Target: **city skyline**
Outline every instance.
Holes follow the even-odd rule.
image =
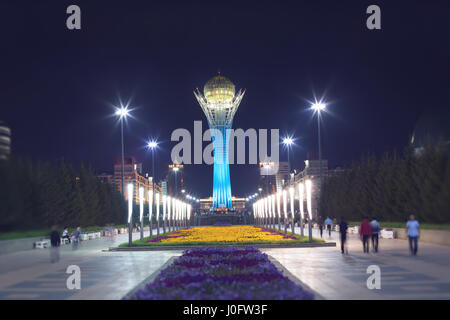
[[[125,154],[138,158],[148,172],[151,168],[151,157],[145,146],[148,138],[157,138],[160,143],[155,165],[158,179],[162,179],[170,161],[170,133],[177,128],[192,130],[193,121],[200,120],[207,124],[191,92],[218,71],[232,79],[238,88],[246,88],[247,92],[234,124],[235,128],[280,128],[280,135],[292,135],[297,139],[291,151],[292,168],[301,169],[308,153],[317,152],[317,128],[308,101],[323,97],[328,103],[329,114],[323,114],[323,158],[329,160],[330,168],[349,165],[365,153],[372,152],[379,156],[395,149],[399,151],[408,145],[415,126],[423,114],[435,109],[448,110],[440,93],[445,92],[446,76],[450,70],[446,58],[449,53],[449,45],[442,41],[445,32],[443,11],[431,11],[420,4],[412,4],[402,10],[388,3],[383,3],[383,30],[369,31],[365,26],[365,5],[353,6],[329,3],[325,6],[310,4],[301,4],[301,10],[288,12],[279,4],[241,5],[239,15],[231,9],[214,10],[214,17],[208,14],[214,8],[206,5],[194,10],[187,5],[179,5],[177,10],[185,10],[186,29],[169,15],[171,5],[150,6],[140,3],[126,9],[127,22],[118,22],[117,16],[124,13],[119,5],[112,4],[94,19],[87,19],[80,33],[69,32],[62,24],[58,6],[30,3],[27,18],[41,22],[31,29],[16,21],[22,14],[20,5],[2,4],[9,13],[0,23],[3,30],[13,27],[24,37],[20,39],[5,35],[1,100],[2,104],[1,118],[12,130],[12,154],[47,161],[65,160],[76,165],[82,161],[101,172],[109,170],[120,152],[118,122],[111,116],[120,100],[131,103],[134,118],[128,119],[125,129]],[[233,193],[244,196],[250,190],[255,190],[258,177],[258,165],[230,165]],[[191,188],[203,197],[210,196],[211,167],[207,166],[186,165],[185,182],[191,183],[189,176],[198,178]],[[100,8],[100,4],[91,3],[83,5],[86,17]],[[310,27],[313,20],[327,20],[327,27]],[[414,24],[407,17],[421,17],[423,24]],[[221,34],[223,41],[215,41],[215,34]],[[103,26],[113,26],[117,32],[111,32]],[[286,160],[286,154],[280,150],[281,160]],[[169,29],[156,27],[170,24]],[[196,41],[201,31],[202,42]],[[149,18],[140,20],[144,12]],[[205,20],[194,19],[200,14]]]

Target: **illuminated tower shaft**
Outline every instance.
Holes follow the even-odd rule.
[[[215,139],[213,136],[214,159],[213,190],[213,209],[220,208],[227,208],[232,209],[232,203],[231,184],[229,167],[228,154],[229,137],[226,130],[231,128],[231,126],[227,127],[223,126],[210,127],[219,131],[223,138],[221,139]]]
[[[197,89],[194,93],[208,120],[208,123],[211,130],[216,129],[216,133],[212,132],[213,139],[214,157],[213,194],[213,210],[220,208],[225,208],[232,209],[232,198],[230,176],[228,154],[229,156],[229,134],[226,129],[231,129],[234,116],[238,108],[244,94],[241,90],[236,94],[234,84],[225,77],[218,75],[209,80],[204,87],[204,94],[200,93]],[[217,134],[221,137],[217,139]]]

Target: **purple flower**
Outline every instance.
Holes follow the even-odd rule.
[[[147,299],[151,300],[170,299],[196,300],[215,299],[231,299],[236,300],[243,299],[254,300],[259,299],[266,300],[289,299],[301,300],[314,298],[313,294],[304,290],[286,277],[270,262],[267,256],[254,247],[201,247],[187,250],[175,260],[173,264],[162,270],[153,282],[146,285],[144,289],[137,291],[131,299]]]

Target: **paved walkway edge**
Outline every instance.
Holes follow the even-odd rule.
[[[134,288],[127,293],[122,299],[123,300],[130,300],[133,295],[138,291],[145,288],[146,284],[147,284],[154,281],[154,279],[158,276],[160,272],[168,266],[172,264],[177,257],[172,257],[168,260],[159,268],[148,277],[145,279]]]
[[[244,247],[249,246],[265,249],[270,248],[300,248],[323,247],[335,247],[337,243],[333,242],[328,242],[324,243],[307,243],[287,245],[283,244],[245,244],[223,245],[205,245],[203,246],[213,247],[217,246],[224,247],[233,247],[240,246]],[[191,249],[195,247],[200,247],[203,245],[192,245],[188,246],[158,246],[126,247],[112,247],[105,251],[157,251],[180,250],[184,250]]]
[[[269,259],[277,268],[278,269],[282,271],[283,275],[284,275],[292,281],[298,285],[299,285],[306,291],[308,291],[314,294],[314,300],[324,300],[326,299],[322,296],[316,291],[312,289],[298,278],[295,276],[287,269],[277,260],[273,257],[271,255],[267,254]]]

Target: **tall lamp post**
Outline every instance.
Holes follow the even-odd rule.
[[[321,102],[316,102],[312,104],[311,109],[313,110],[317,113],[318,133],[318,137],[319,157],[319,176],[320,182],[319,186],[321,189],[322,183],[322,159],[321,146],[321,142],[320,117],[321,111],[325,110],[326,106],[326,104]]]
[[[158,145],[157,141],[152,140],[147,143],[147,147],[151,150],[152,154],[152,198],[151,205],[156,205],[155,198],[155,149],[156,149]],[[150,238],[152,235],[152,217],[150,217]],[[157,230],[158,234],[159,234],[159,229]],[[149,201],[150,203],[150,198]]]
[[[121,173],[122,195],[125,196],[124,181],[124,135],[123,131],[124,125],[124,121],[129,114],[129,110],[125,107],[121,106],[120,108],[117,108],[115,114],[120,117],[119,118],[121,126]]]
[[[288,166],[289,176],[290,178],[291,169],[290,154],[290,150],[291,146],[293,143],[293,138],[291,137],[287,137],[283,139],[283,143],[285,146],[287,150],[288,162]]]
[[[178,183],[177,178],[177,173],[179,170],[179,168],[174,165],[173,169],[172,169],[174,173],[175,179],[175,195],[177,195],[177,181]]]
[[[121,128],[121,184],[122,196],[125,197],[124,176],[124,135],[123,131],[124,125],[124,121],[129,114],[129,111],[127,107],[121,106],[120,108],[116,108],[116,110],[115,115],[119,116]],[[133,245],[132,244],[132,225],[129,221],[129,246]]]

